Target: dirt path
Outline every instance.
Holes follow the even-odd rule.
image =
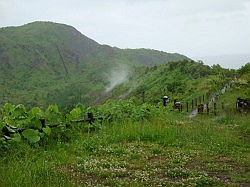
[[[227,88],[230,88],[233,82],[234,81],[231,81],[225,85],[219,92],[222,94],[223,94],[225,93]],[[195,117],[198,113],[198,108],[196,108],[189,114],[189,118],[191,118]],[[211,103],[216,101],[216,95],[214,94],[211,98],[209,102],[208,103],[209,107],[211,104]],[[204,105],[204,110],[208,109],[207,108],[207,106],[205,103]]]

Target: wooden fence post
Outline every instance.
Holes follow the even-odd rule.
[[[209,114],[209,103],[205,104],[207,105],[207,114]]]
[[[188,101],[186,102],[187,112],[189,112],[189,107],[188,109],[189,105],[188,107]]]
[[[192,110],[194,107],[194,102],[192,98]]]
[[[216,116],[217,115],[216,110],[217,110],[216,103],[214,103],[214,115]]]
[[[143,91],[142,94],[142,102],[145,103],[145,91]]]
[[[89,112],[88,112],[87,116],[88,114],[88,118],[89,124],[92,124],[94,121],[93,113]]]
[[[225,105],[223,101],[222,103],[222,107],[223,111],[225,109]]]

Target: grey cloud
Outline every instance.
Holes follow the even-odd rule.
[[[138,47],[152,48],[169,52],[178,52],[190,56],[203,56],[227,54],[233,54],[250,53],[250,40],[249,36],[250,30],[250,0],[140,0],[58,0],[45,0],[41,1],[29,0],[0,0],[0,27],[12,25],[21,25],[29,22],[38,20],[51,21],[68,24],[75,27],[84,34],[100,43],[106,44],[123,48],[140,48]]]

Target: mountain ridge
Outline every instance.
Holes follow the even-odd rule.
[[[174,54],[148,49],[120,49],[116,47],[111,47],[107,45],[102,45],[84,35],[73,27],[69,25],[50,22],[39,22],[41,21],[26,24],[18,27],[6,27],[0,28],[0,83],[2,102],[13,102],[14,104],[22,102],[30,106],[36,105],[41,106],[62,102],[66,106],[77,101],[87,103],[95,99],[109,87],[111,83],[109,76],[113,71],[122,72],[121,75],[127,75],[126,79],[136,79],[145,67],[157,66],[172,61],[177,61],[186,59],[191,60],[183,55]]]

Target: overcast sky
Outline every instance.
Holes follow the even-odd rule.
[[[250,0],[0,0],[0,27],[11,26],[17,26],[36,21],[52,21],[71,25],[85,35],[101,44],[106,44],[122,48],[148,48],[170,52],[175,52],[183,54],[196,60],[201,59],[207,64],[218,63],[227,68],[237,68],[250,61]],[[236,55],[236,60],[229,61],[222,58],[226,55]],[[211,56],[216,57],[218,61],[213,62]],[[237,56],[240,57],[237,61]]]

